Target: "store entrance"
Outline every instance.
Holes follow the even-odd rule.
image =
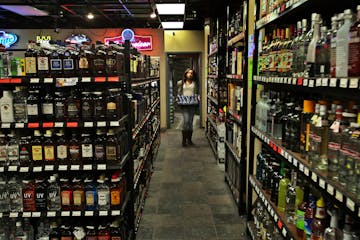
[[[201,59],[200,57],[200,53],[167,53],[167,89],[167,124],[167,128],[172,129],[182,129],[182,120],[183,122],[181,111],[180,113],[179,108],[175,102],[177,95],[177,82],[183,78],[184,73],[187,68],[191,68],[195,70],[197,74],[198,78],[199,88],[199,92],[201,95],[201,87],[202,89],[201,80],[201,74],[200,63]],[[194,117],[193,125],[194,129],[201,127],[201,105],[200,105]]]

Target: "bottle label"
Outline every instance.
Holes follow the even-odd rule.
[[[30,190],[24,190],[23,193],[23,210],[26,211],[36,211],[35,202],[35,191],[32,189],[28,189]]]
[[[75,206],[81,206],[83,202],[84,198],[84,192],[80,190],[75,190],[73,193],[73,201]]]
[[[62,160],[66,160],[67,158],[67,146],[65,145],[58,145],[57,148],[57,158]]]
[[[93,156],[93,148],[91,144],[83,144],[81,145],[82,149],[82,157],[85,158],[92,158]]]
[[[104,146],[99,144],[100,145],[95,145],[95,156],[97,160],[101,160],[103,159],[105,155]]]
[[[306,236],[310,236],[311,234],[311,224],[313,220],[312,218],[305,218],[304,225],[304,231],[306,235]]]
[[[19,158],[21,162],[28,162],[30,159],[30,153],[29,149],[25,146],[21,146],[23,147],[20,147]]]
[[[61,59],[52,59],[51,58],[50,63],[51,70],[59,71],[62,70],[62,63]]]
[[[78,160],[78,159],[80,155],[80,151],[79,146],[75,145],[71,145],[73,146],[70,146],[69,152],[70,154],[70,158],[73,160]]]
[[[112,58],[107,58],[106,61],[106,65],[112,67],[116,65],[116,60]]]
[[[86,115],[90,115],[88,111],[90,110],[90,103],[86,101],[83,101],[82,105],[83,115],[86,114]]]
[[[86,205],[89,206],[94,206],[95,204],[95,195],[96,193],[92,191],[87,191],[85,195],[86,195]]]
[[[93,63],[94,61],[94,64],[95,67],[100,67],[104,66],[105,61],[102,59],[94,59]]]
[[[9,145],[7,148],[7,156],[9,161],[17,161],[19,158],[19,146],[17,145]]]
[[[121,200],[120,195],[121,195],[119,190],[115,190],[111,191],[111,204],[112,206],[116,205],[120,205]]]
[[[340,150],[341,146],[341,144],[333,142],[329,142],[328,145],[329,150],[337,151]]]
[[[44,157],[45,161],[54,161],[55,159],[55,155],[54,146],[44,146]]]
[[[114,102],[111,102],[107,103],[107,111],[110,112],[115,112],[116,110],[116,103]]]
[[[36,189],[36,193],[35,197],[36,195],[35,201],[37,210],[41,210],[41,209],[45,210],[46,208],[46,194],[44,190],[41,192],[37,190]]]
[[[1,145],[0,148],[0,162],[5,162],[7,159],[7,146],[5,145]]]
[[[71,196],[72,192],[71,191],[65,190],[66,191],[62,191],[61,194],[61,201],[62,205],[69,206],[71,205]]]
[[[38,56],[40,57],[37,57],[38,70],[42,71],[46,71],[50,69],[49,68],[48,57],[44,57]]]
[[[7,103],[3,104],[1,104],[1,120],[4,122],[12,122],[13,120],[11,116],[13,116],[13,109],[11,105]]]
[[[61,236],[61,239],[59,240],[72,240],[74,239],[70,236]]]
[[[109,160],[116,160],[116,146],[106,146],[106,159]]]
[[[56,116],[57,117],[63,117],[65,112],[65,106],[63,102],[56,102],[55,106]]]
[[[360,54],[360,31],[356,30],[355,31],[351,31],[349,34],[350,39],[349,40],[349,61],[348,66],[349,76],[352,77],[359,76],[360,74],[360,62],[359,58]]]
[[[80,57],[79,62],[79,68],[82,69],[87,69],[89,68],[89,64],[87,58],[85,57]]]
[[[38,105],[36,104],[27,104],[27,114],[30,116],[38,116],[39,112],[38,114]]]
[[[101,206],[105,206],[109,204],[109,191],[103,190],[98,190],[98,205]]]
[[[14,110],[15,118],[18,119],[22,119],[20,120],[16,120],[19,121],[24,121],[26,116],[26,107],[25,102],[20,102],[22,103],[14,103]]]
[[[68,113],[69,117],[76,117],[78,113],[78,111],[77,104],[73,102],[71,103],[69,103],[68,108]]]
[[[9,196],[9,192],[6,190],[4,190],[4,191],[0,193],[0,201],[7,200],[8,200]]]
[[[36,66],[36,58],[34,57],[25,57],[25,70],[27,74],[33,74],[37,73]]]
[[[73,70],[74,68],[74,64],[73,59],[63,59],[63,69],[66,70]]]
[[[42,146],[37,145],[33,145],[32,148],[32,157],[33,161],[41,161],[43,159],[42,156]]]
[[[54,110],[53,105],[52,103],[43,103],[42,106],[42,113],[48,115],[52,115],[54,114]]]

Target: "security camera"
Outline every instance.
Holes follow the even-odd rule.
[[[59,33],[60,32],[60,28],[55,28],[54,31],[55,33]]]

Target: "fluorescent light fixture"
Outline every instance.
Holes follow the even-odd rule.
[[[184,22],[161,22],[163,29],[182,29],[184,24]]]
[[[41,10],[31,6],[25,5],[0,5],[0,7],[7,10],[23,16],[48,16],[49,14],[48,12]]]
[[[157,3],[156,6],[157,10],[159,15],[183,15],[185,12],[185,3]]]
[[[150,14],[150,18],[156,18],[156,16],[157,16],[155,12],[153,12]]]
[[[93,19],[94,17],[94,16],[91,12],[87,14],[87,18],[89,19]]]

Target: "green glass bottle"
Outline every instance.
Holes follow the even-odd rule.
[[[288,186],[290,182],[289,175],[289,169],[288,169],[283,166],[284,165],[282,162],[282,168],[281,172],[283,177],[280,181],[279,184],[278,203],[278,210],[281,212],[285,212],[286,204],[286,197]]]

